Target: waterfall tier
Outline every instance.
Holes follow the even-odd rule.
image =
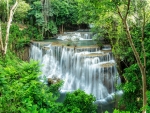
[[[81,40],[92,40],[92,37],[93,33],[91,32],[65,32],[64,35],[60,35],[59,34],[58,39],[63,40],[70,40],[74,41]]]
[[[66,92],[73,91],[79,89],[84,90],[87,94],[92,94],[97,98],[95,99],[99,100],[105,99],[116,92],[116,90],[115,86],[119,84],[120,84],[120,79],[116,68],[116,64],[113,58],[113,56],[111,52],[111,48],[109,45],[105,45],[103,49],[101,51],[98,46],[94,45],[88,46],[67,46],[61,43],[57,42],[35,42],[31,45],[30,58],[35,60],[39,60],[39,62],[43,65],[41,69],[42,73],[41,78],[42,81],[46,78],[58,78],[63,80],[64,84],[62,88],[61,87],[61,92]]]
[[[85,92],[89,94],[93,94],[97,99],[102,99],[106,97],[110,94],[114,92],[115,92],[115,85],[121,82],[117,72],[116,67],[115,61],[113,59],[112,55],[110,51],[100,50],[97,46],[79,47],[67,46],[63,46],[60,44],[56,44],[52,43],[46,46],[42,47],[41,48],[40,43],[33,43],[31,49],[31,56],[29,56],[33,59],[38,60],[44,65],[42,68],[42,72],[41,79],[47,78],[51,78],[56,77],[64,80],[64,84],[61,90],[64,91],[72,91],[77,89],[81,89],[85,91]]]

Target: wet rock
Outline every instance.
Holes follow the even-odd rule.
[[[55,84],[61,81],[59,80],[61,79],[54,77],[52,78],[48,78],[48,85]]]

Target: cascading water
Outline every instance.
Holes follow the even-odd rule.
[[[41,64],[43,64],[41,71],[42,70],[41,80],[44,80],[45,76],[47,78],[59,78],[63,80],[64,84],[62,88],[61,87],[61,92],[68,92],[73,91],[79,89],[83,90],[87,93],[89,94],[93,94],[99,102],[107,102],[110,98],[112,99],[116,90],[115,86],[119,84],[120,84],[120,79],[116,68],[116,64],[115,62],[109,46],[104,47],[104,49],[100,50],[99,46],[94,45],[84,46],[78,46],[78,44],[75,46],[64,46],[63,41],[61,43],[55,42],[34,42],[31,47],[30,56],[31,59],[39,60]],[[87,36],[87,32],[85,35],[78,34],[74,34],[74,38],[73,35],[73,33],[66,33],[66,35],[57,37],[60,39],[65,40],[71,39],[71,35],[73,39],[80,38],[77,40],[82,40],[87,37],[89,41],[89,36]]]

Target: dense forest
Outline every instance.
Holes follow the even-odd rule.
[[[119,89],[123,90],[123,95],[114,110],[114,113],[146,113],[150,112],[149,103],[150,105],[150,68],[150,52],[149,54],[150,46],[150,0],[0,0],[0,73],[0,112],[3,113],[96,113],[96,105],[92,103],[96,98],[92,95],[87,95],[84,91],[78,90],[73,93],[68,93],[63,103],[57,102],[59,95],[59,90],[63,83],[61,80],[54,84],[44,84],[39,81],[40,71],[40,65],[36,61],[25,59],[23,57],[25,53],[30,46],[31,41],[40,41],[50,39],[55,37],[59,34],[63,34],[64,31],[74,31],[80,29],[89,29],[92,25],[91,31],[95,34],[93,38],[100,47],[103,44],[99,40],[104,39],[111,44],[113,53],[117,62],[117,67],[122,79],[122,84],[119,86],[115,86]]]

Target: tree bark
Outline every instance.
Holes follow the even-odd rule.
[[[5,40],[4,54],[5,56],[7,52],[8,43],[9,39],[9,33],[11,24],[13,17],[14,14],[18,4],[18,2],[16,1],[12,8],[11,7],[9,18],[7,25],[6,35]]]
[[[146,79],[146,53],[144,43],[144,33],[146,21],[145,8],[144,6],[143,9],[143,23],[141,31],[142,33],[141,45],[142,45],[143,56],[144,58],[143,57],[144,62],[143,67],[143,71],[142,82],[143,96],[143,107],[145,107],[147,104],[147,102],[146,89],[147,91],[146,82],[147,84]],[[144,108],[143,113],[146,113],[146,109]]]
[[[64,31],[64,27],[62,23],[62,28],[60,29],[63,31],[61,31],[63,35]]]
[[[2,36],[2,32],[1,25],[1,21],[0,24],[0,48],[2,55],[4,51],[4,48]]]

